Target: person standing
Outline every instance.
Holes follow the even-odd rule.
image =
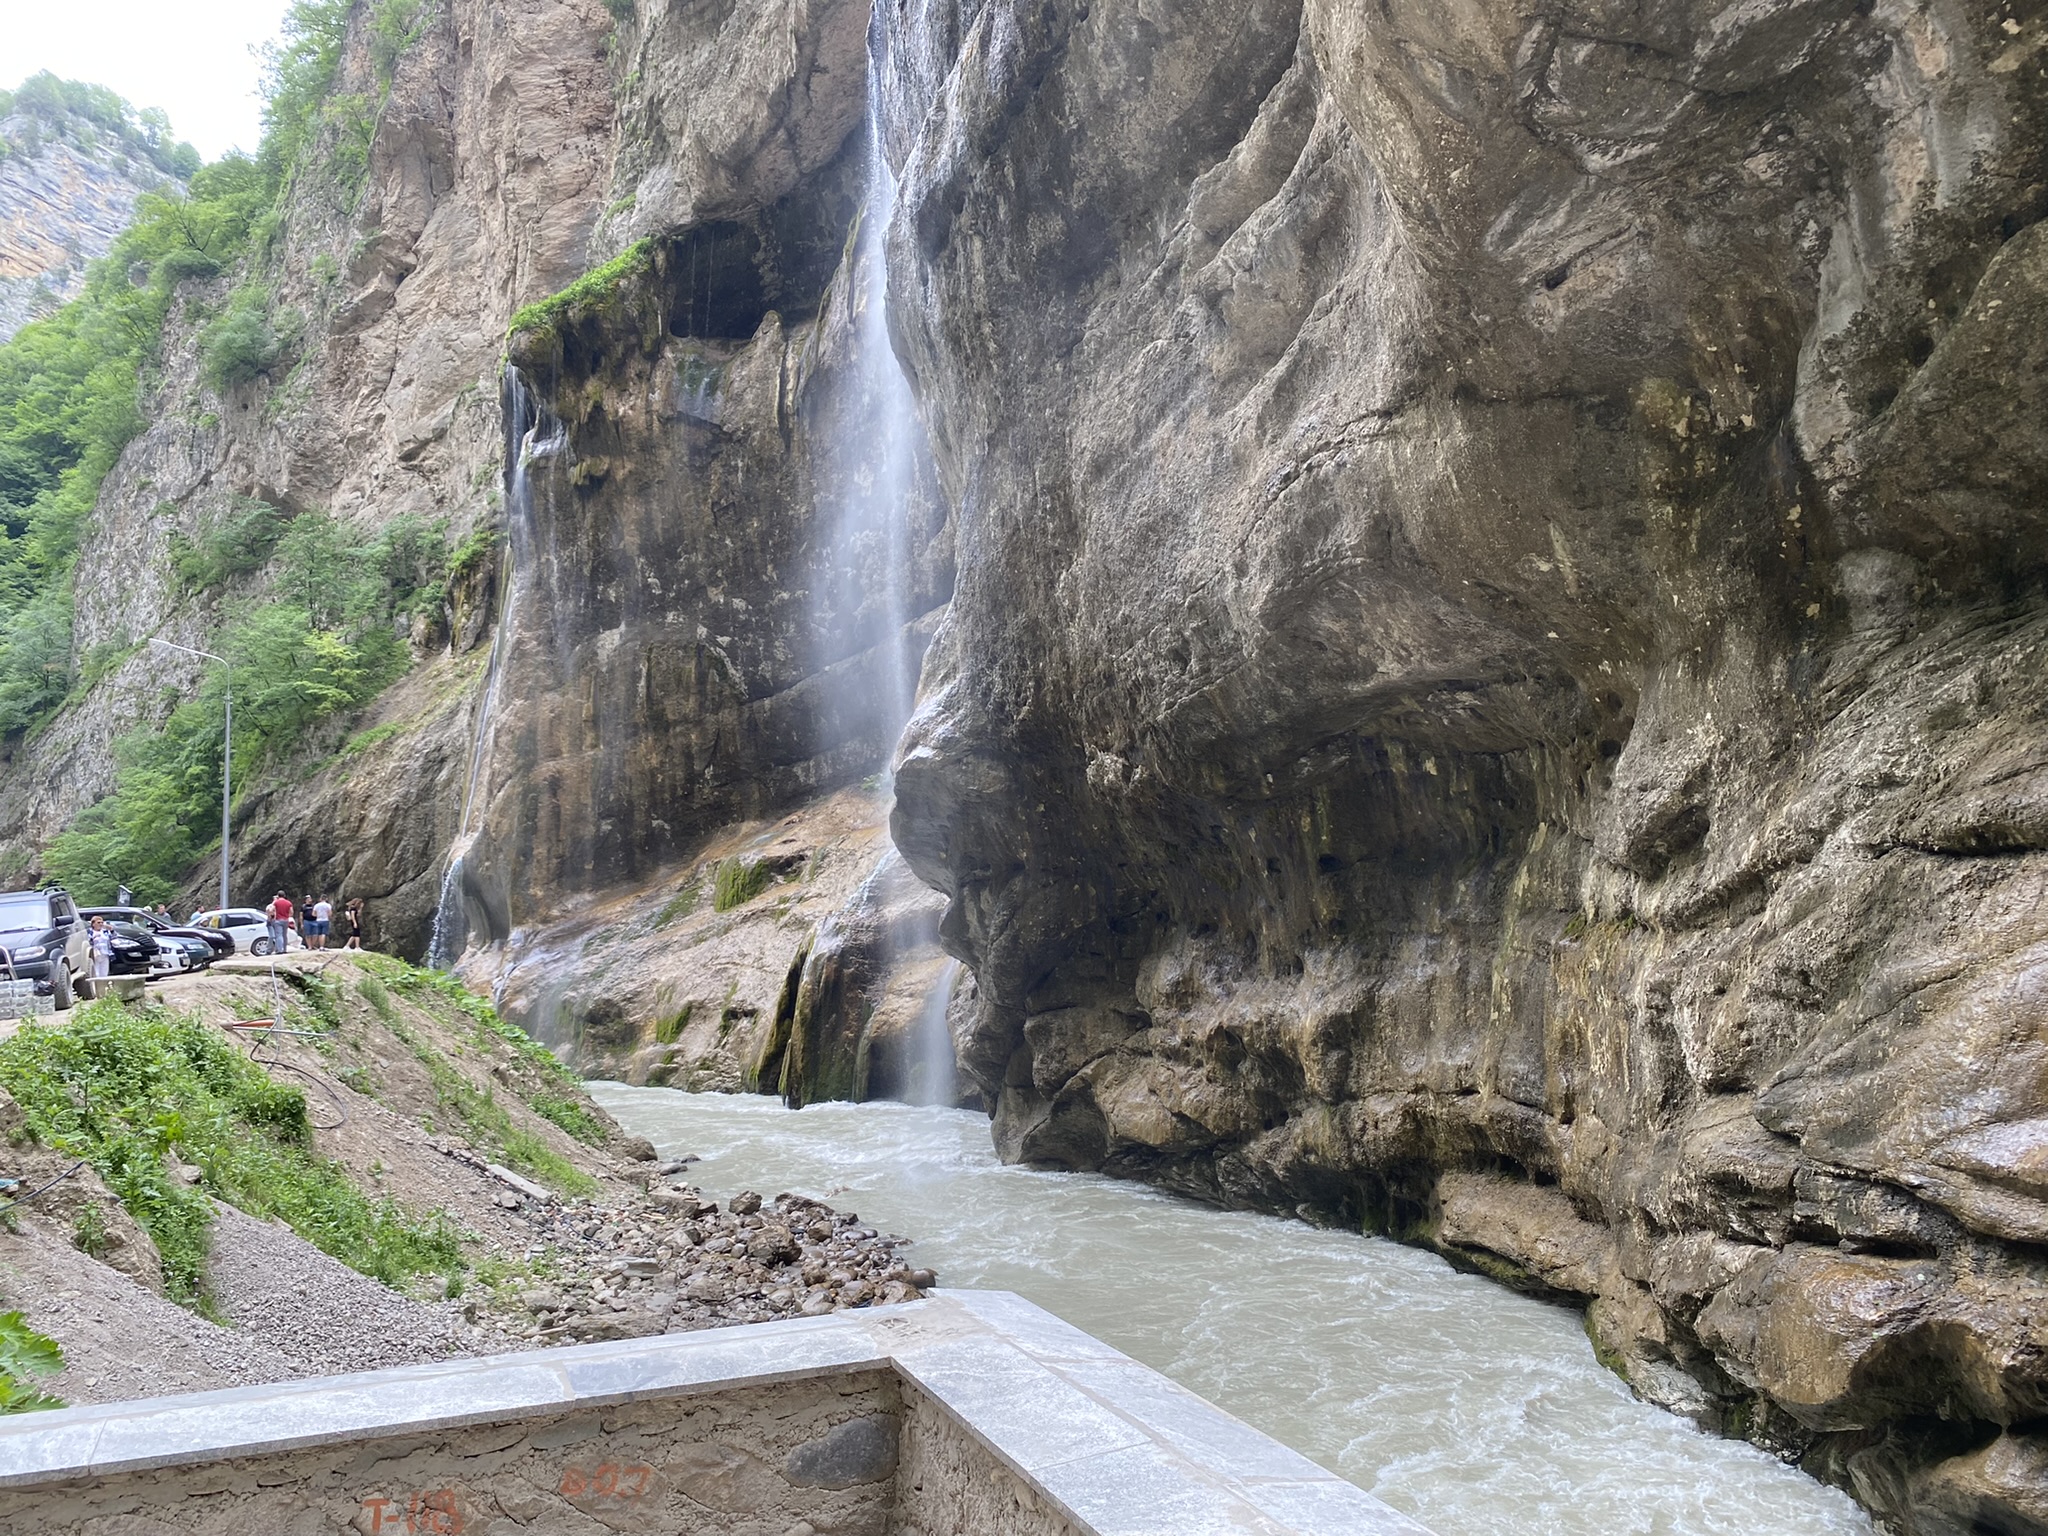
[[[298,917],[298,932],[302,945],[310,947],[307,943],[308,939],[307,926],[312,920],[312,909],[315,897],[310,893],[306,893],[302,898],[297,909]]]
[[[333,906],[326,898],[317,898],[312,907],[312,920],[307,924],[309,947],[316,950],[324,950],[331,927]]]
[[[105,995],[100,983],[110,977],[113,952],[113,933],[105,919],[97,915],[92,918],[89,939],[94,985],[93,994],[95,998]]]
[[[344,910],[346,926],[346,949],[361,951],[363,930],[363,903],[360,897],[349,899]]]
[[[279,890],[266,910],[267,928],[273,954],[283,954],[286,950],[294,913],[293,904],[283,892]]]

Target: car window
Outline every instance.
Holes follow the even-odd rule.
[[[51,904],[48,898],[38,894],[0,895],[0,932],[42,931],[51,926]]]

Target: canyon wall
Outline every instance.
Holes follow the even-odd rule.
[[[904,186],[889,238],[894,321],[957,521],[958,584],[896,764],[895,840],[950,901],[941,936],[978,981],[960,1044],[1006,1157],[1146,1177],[1220,1203],[1293,1209],[1415,1237],[1532,1289],[1587,1301],[1594,1340],[1643,1393],[1796,1455],[1916,1532],[2044,1530],[2048,1053],[2041,1002],[2048,851],[2043,492],[2048,460],[2045,28],[2037,8],[1826,0],[1741,6],[1192,4],[933,2],[886,13],[886,136]]]
[[[171,171],[154,162],[137,129],[131,142],[79,113],[46,109],[40,113],[22,110],[0,113],[0,342],[4,342],[25,324],[52,311],[81,291],[87,266],[107,252],[129,220],[138,196],[160,188],[176,191],[175,162],[159,136],[159,155]]]
[[[335,89],[377,107],[360,176],[346,174],[325,143],[293,177],[275,252],[246,272],[183,283],[142,402],[148,423],[104,482],[80,555],[74,653],[114,652],[119,661],[78,701],[13,750],[0,786],[0,867],[18,875],[70,817],[114,787],[118,737],[161,718],[199,664],[144,644],[151,636],[203,648],[222,620],[262,590],[258,571],[214,593],[194,593],[175,573],[176,541],[200,538],[253,497],[289,513],[329,512],[362,540],[404,516],[445,524],[454,540],[496,521],[501,458],[498,382],[504,325],[515,308],[567,284],[584,270],[610,157],[609,17],[598,0],[518,0],[509,6],[456,0],[382,74],[357,19]],[[487,561],[453,590],[445,623],[413,637],[419,665],[364,721],[339,722],[239,791],[233,899],[254,904],[280,886],[350,892],[368,900],[374,941],[394,949],[422,952],[468,764],[475,685],[495,604],[495,561]],[[292,340],[271,370],[223,389],[205,382],[199,351],[204,328],[242,281],[263,283],[270,321]],[[338,752],[355,727],[368,726],[363,751]],[[210,882],[198,871],[193,899],[211,906]]]
[[[585,1067],[647,1080],[818,1097],[930,1090],[908,1041],[938,1021],[1010,1158],[1152,1179],[1202,1198],[1391,1231],[1533,1291],[1586,1303],[1595,1344],[1647,1396],[1798,1457],[1915,1533],[2047,1530],[2048,1092],[2039,990],[2048,841],[2043,499],[2048,470],[2048,89],[2039,9],[1841,0],[1523,11],[1471,0],[1376,10],[1315,0],[927,0],[741,5],[453,0],[388,74],[355,38],[340,88],[380,101],[360,186],[302,178],[267,283],[304,327],[280,368],[223,391],[202,382],[194,342],[233,281],[188,283],[147,400],[151,422],[107,481],[80,567],[77,651],[127,657],[9,759],[0,788],[0,868],[27,871],[46,837],[114,782],[113,743],[193,677],[138,642],[200,643],[261,577],[201,599],[175,580],[170,551],[250,496],[369,532],[408,514],[504,537],[414,634],[409,676],[240,802],[237,898],[311,885],[369,899],[376,945],[423,954],[440,911],[446,955]],[[894,704],[923,658],[915,714],[895,753],[893,836],[923,895],[878,832]]]

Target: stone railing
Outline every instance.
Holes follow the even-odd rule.
[[[1313,1533],[1317,1536],[1428,1536],[1421,1526],[1136,1362],[1011,1294],[948,1292],[902,1307],[30,1415],[0,1422],[0,1531],[76,1536],[112,1529],[224,1536],[327,1530],[373,1536],[484,1536],[609,1530],[757,1536],[1081,1536]]]

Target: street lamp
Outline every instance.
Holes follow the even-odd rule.
[[[224,689],[224,717],[222,835],[219,906],[224,909],[230,906],[230,820],[232,727],[231,666],[227,658],[152,636],[152,644],[220,663],[227,672],[227,683]]]

